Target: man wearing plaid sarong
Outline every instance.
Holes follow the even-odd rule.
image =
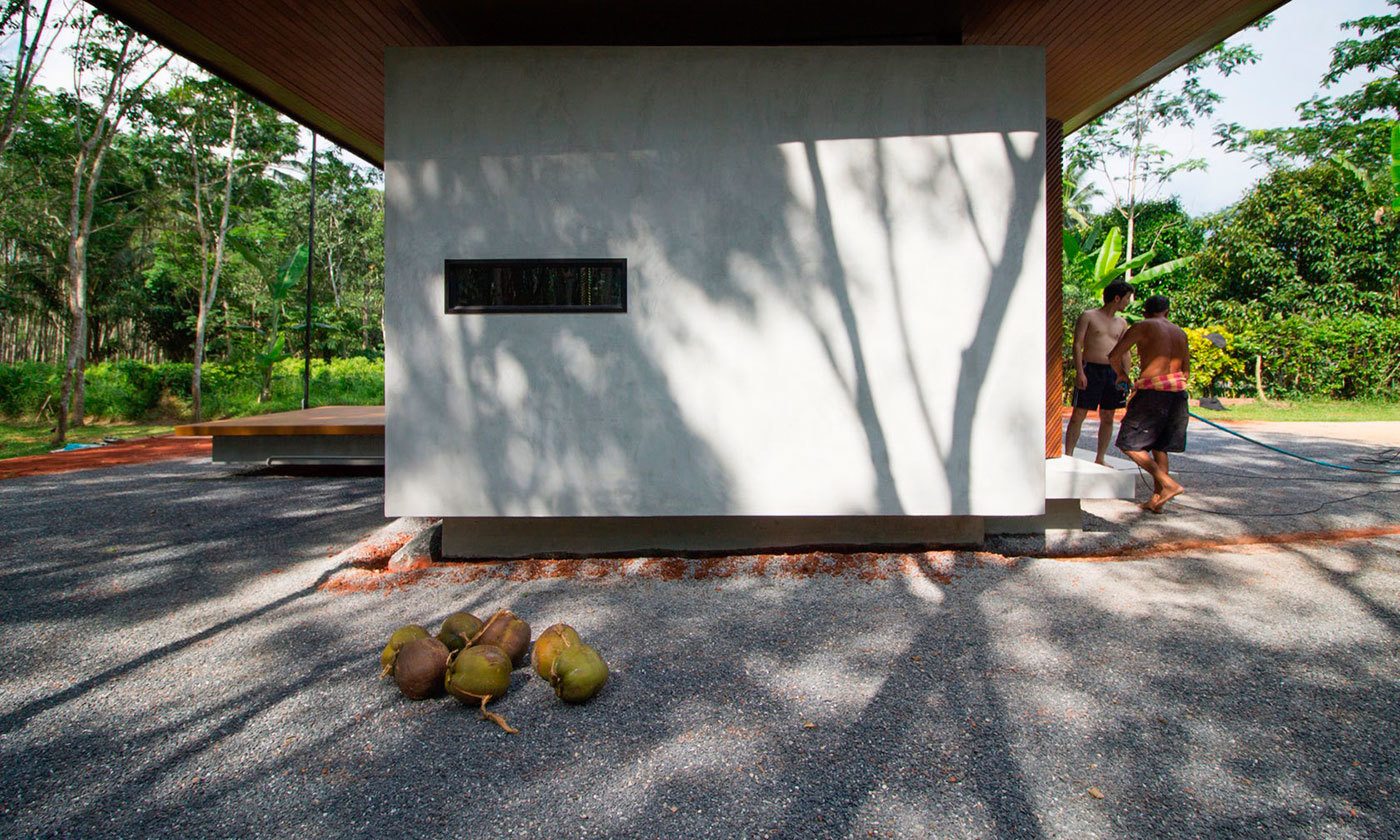
[[[1142,367],[1116,441],[1118,448],[1154,479],[1154,492],[1143,508],[1153,513],[1161,513],[1167,502],[1184,492],[1183,486],[1169,475],[1168,453],[1185,451],[1188,416],[1187,382],[1189,375],[1189,347],[1185,332],[1167,319],[1169,301],[1164,295],[1147,298],[1144,308],[1145,318],[1128,329],[1108,355],[1120,383],[1132,382],[1127,369],[1129,351],[1136,345]]]

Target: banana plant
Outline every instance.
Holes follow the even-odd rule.
[[[1400,211],[1400,122],[1392,122],[1390,145],[1390,171],[1393,190],[1392,194],[1391,207],[1393,211]]]
[[[1063,236],[1066,274],[1080,279],[1081,288],[1089,296],[1097,296],[1113,281],[1128,272],[1135,272],[1134,282],[1145,283],[1183,267],[1192,261],[1192,256],[1182,257],[1156,265],[1149,265],[1156,255],[1154,250],[1147,251],[1126,262],[1121,261],[1123,253],[1123,238],[1119,229],[1112,228],[1097,249],[1089,250],[1093,241],[1080,239],[1073,231],[1064,231]]]
[[[271,300],[271,314],[268,325],[256,327],[249,325],[244,327],[261,333],[266,342],[262,350],[254,355],[255,364],[261,375],[261,386],[258,402],[263,403],[269,400],[273,368],[280,361],[290,356],[285,351],[286,343],[281,324],[284,306],[294,290],[300,287],[306,272],[309,251],[305,245],[299,245],[282,265],[274,273],[264,273],[266,289]],[[254,263],[256,256],[250,253],[245,257]]]

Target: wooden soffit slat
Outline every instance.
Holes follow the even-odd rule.
[[[676,4],[642,0],[322,0],[304,3],[285,0],[91,0],[97,6],[375,164],[383,162],[383,56],[385,47],[502,44],[964,44],[1042,46],[1047,52],[1047,113],[1071,131],[1281,4],[1284,0],[979,0],[881,0],[827,5],[809,0],[717,0],[704,4]]]

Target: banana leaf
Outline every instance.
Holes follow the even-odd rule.
[[[1112,277],[1122,253],[1122,236],[1117,228],[1111,228],[1103,244],[1099,250],[1093,273],[1096,281]],[[1103,285],[1108,285],[1106,280]]]
[[[1400,122],[1392,123],[1390,146],[1391,161],[1390,168],[1393,190],[1391,207],[1395,210],[1400,211]]]
[[[1191,255],[1172,260],[1143,270],[1135,276],[1135,280],[1141,282],[1147,282],[1170,273],[1186,266],[1194,260],[1194,255]]]

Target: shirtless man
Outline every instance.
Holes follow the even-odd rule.
[[[1073,357],[1076,373],[1076,386],[1071,417],[1065,435],[1065,451],[1072,457],[1078,442],[1082,424],[1088,411],[1097,409],[1099,418],[1096,463],[1103,464],[1112,435],[1114,412],[1125,405],[1126,392],[1117,387],[1115,375],[1109,361],[1109,352],[1128,328],[1127,322],[1117,315],[1133,301],[1134,289],[1126,282],[1119,280],[1108,285],[1103,292],[1103,306],[1082,313],[1077,321],[1073,343]]]
[[[1117,447],[1154,478],[1154,493],[1142,508],[1159,514],[1167,502],[1184,492],[1184,488],[1168,474],[1168,452],[1184,452],[1188,420],[1187,382],[1189,374],[1189,348],[1186,333],[1167,319],[1169,300],[1164,296],[1157,295],[1146,299],[1143,320],[1129,328],[1110,351],[1109,358],[1120,382],[1131,382],[1127,367],[1129,350],[1136,346],[1142,368],[1117,439]]]

